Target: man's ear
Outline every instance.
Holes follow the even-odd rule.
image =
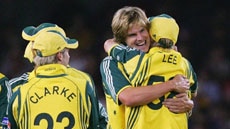
[[[176,51],[178,51],[178,50],[177,46],[173,45],[172,48],[173,49]]]
[[[58,52],[56,56],[56,57],[58,61],[62,61],[63,57],[63,54],[60,52]]]

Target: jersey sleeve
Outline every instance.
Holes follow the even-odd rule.
[[[198,89],[198,81],[196,73],[193,68],[190,62],[185,58],[184,59],[186,67],[187,65],[187,70],[186,75],[187,73],[187,77],[189,80],[191,85],[190,86],[190,91],[191,93],[195,93]]]
[[[103,85],[104,87],[104,91],[107,95],[111,96],[115,103],[116,102],[118,105],[118,99],[117,97],[119,92],[123,89],[128,86],[131,86],[129,80],[126,75],[124,69],[122,67],[124,66],[115,60],[110,56],[108,56],[101,62],[100,66],[100,70],[102,78]]]
[[[121,45],[118,45],[114,47],[109,51],[109,55],[116,59],[116,60],[120,62],[125,63],[132,58],[136,57],[134,56],[142,55],[140,54],[144,52],[141,52],[141,51],[134,48],[129,48],[131,47],[126,46],[119,44]]]
[[[8,78],[4,75],[0,73],[0,110],[1,108],[0,113],[0,122],[2,122],[3,117],[6,116],[6,112],[8,103],[12,92],[11,93],[11,89],[8,82]]]
[[[13,78],[9,80],[9,84],[11,87],[13,92],[15,92],[18,88],[20,86],[28,82],[29,74],[29,72],[25,73],[24,72],[21,76]]]
[[[96,129],[94,128],[102,129],[106,129],[108,118],[108,117],[103,105],[100,102],[98,98],[98,95],[95,88],[94,82],[91,78],[91,84],[94,84],[92,85],[88,84],[87,87],[87,93],[89,96],[91,101],[92,107],[92,114],[90,119],[90,123],[94,123],[92,127],[89,128]]]

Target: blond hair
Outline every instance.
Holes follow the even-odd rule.
[[[36,56],[34,59],[34,63],[36,67],[48,64],[53,64],[57,63],[56,54],[54,55],[44,57]]]
[[[34,63],[36,67],[48,64],[54,64],[58,63],[58,61],[57,54],[59,53],[63,54],[67,49],[65,48],[59,52],[53,55],[49,56],[42,57],[37,55],[36,55],[34,59]],[[36,51],[35,49],[34,51]]]
[[[148,30],[149,30],[150,24],[147,17],[145,13],[141,8],[137,7],[125,6],[117,11],[114,15],[114,16],[112,20],[112,24],[111,25],[112,29],[115,39],[115,41],[120,43],[124,43],[127,36],[128,30],[131,27],[136,24],[142,26]]]

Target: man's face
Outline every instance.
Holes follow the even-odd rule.
[[[126,38],[126,42],[129,47],[135,48],[144,52],[148,52],[148,51],[150,47],[150,37],[147,29],[144,27],[137,24],[135,24],[128,29],[128,34]]]

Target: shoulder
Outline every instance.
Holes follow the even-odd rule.
[[[111,56],[107,56],[107,57],[103,59],[103,60],[100,64],[100,70],[102,73],[110,71],[117,71],[117,69],[119,69],[123,68],[123,64],[112,57]]]
[[[117,63],[118,61],[114,58],[112,56],[108,56],[106,57],[101,61],[100,65],[113,63]]]
[[[71,73],[74,73],[82,75],[88,76],[88,73],[82,71],[72,67],[68,67],[67,71],[68,69],[68,74],[69,72],[71,76]]]
[[[6,80],[8,83],[8,79],[4,74],[0,73],[0,85],[5,85]]]
[[[27,72],[28,73],[23,73],[21,76],[13,78],[9,80],[9,85],[13,88],[19,85],[21,85],[27,82],[28,81],[29,73]]]
[[[73,70],[71,74],[68,74],[62,78],[59,79],[67,80],[65,79],[69,80],[68,82],[73,84],[74,85],[78,87],[82,87],[81,88],[86,86],[87,85],[89,84],[87,83],[91,84],[90,81],[91,81],[88,75],[87,77],[85,73],[83,76],[83,73],[79,72],[75,72],[77,71],[77,69],[74,73]],[[65,81],[64,81],[65,83],[67,82]]]
[[[114,58],[110,56],[105,57],[101,62],[100,65],[101,70],[102,69],[107,68],[112,64],[116,62]]]
[[[94,92],[94,88],[92,84],[91,80],[87,79],[83,77],[78,77],[70,75],[67,75],[66,77],[68,81],[69,79],[69,83],[65,82],[67,81],[62,81],[69,86],[71,86],[71,85],[75,87],[79,90],[81,94],[85,96],[86,94],[86,96]]]
[[[0,73],[0,92],[2,92],[2,88],[3,90],[6,84],[6,80],[7,82],[8,78],[6,78],[4,74]]]
[[[85,72],[72,67],[68,67],[67,71],[69,71],[67,73],[72,76],[78,78],[87,79],[85,80],[91,81],[91,77],[92,78],[89,74]]]
[[[0,74],[0,78],[6,77],[5,76],[5,75],[1,73]]]
[[[132,59],[133,58],[134,58],[141,55],[143,52],[134,48],[131,48],[127,46],[118,46],[114,48],[113,48],[110,54],[110,55],[116,59],[116,60],[120,62],[125,63]]]
[[[112,60],[115,60],[111,57],[113,56],[106,56],[102,61],[101,63],[104,62]]]
[[[182,59],[186,66],[190,68],[191,69],[193,69],[192,65],[190,61],[184,57]]]
[[[0,73],[0,81],[3,80],[8,80],[8,79],[4,74]]]

